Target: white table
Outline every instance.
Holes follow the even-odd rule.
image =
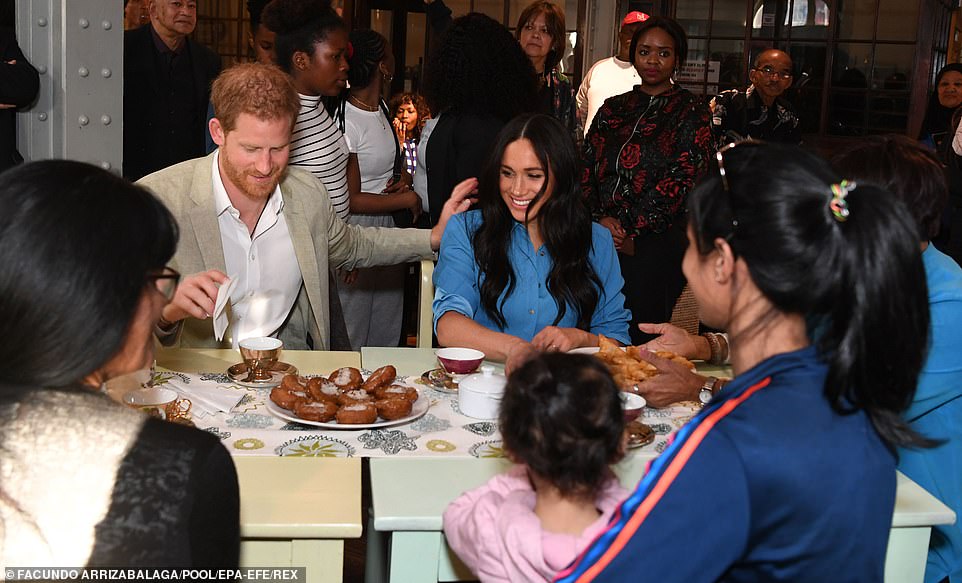
[[[361,460],[357,458],[312,458],[278,457],[270,450],[258,456],[233,456],[238,475],[240,496],[241,552],[240,563],[242,567],[307,567],[307,582],[328,583],[343,581],[344,540],[361,537],[363,528],[361,510]],[[214,349],[164,349],[157,353],[158,369],[192,373],[222,371],[240,360],[237,351]],[[341,366],[360,366],[360,354],[353,352],[284,351],[282,359],[296,366],[305,374],[326,373]],[[233,454],[239,453],[228,438],[225,444]]]
[[[477,487],[511,465],[506,459],[479,459],[452,456],[443,458],[379,458],[370,460],[373,510],[369,524],[366,582],[451,581],[469,580],[475,578],[447,547],[442,532],[442,513],[446,506],[464,491]],[[885,567],[885,581],[893,583],[914,583],[923,581],[931,525],[952,524],[956,517],[951,510],[900,472],[897,476],[896,502]],[[432,350],[426,349],[362,348],[362,363],[369,369],[389,362],[395,365],[401,374],[416,374],[436,366]],[[645,464],[659,453],[650,446],[633,452],[615,469],[626,488],[633,489],[641,477]],[[699,370],[714,374],[720,370],[699,366]]]

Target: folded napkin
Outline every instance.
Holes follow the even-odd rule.
[[[233,389],[218,387],[191,385],[186,385],[174,378],[167,382],[167,386],[173,389],[183,397],[189,399],[192,404],[191,413],[192,417],[203,417],[221,412],[229,412],[244,398],[244,392]]]
[[[229,324],[228,314],[226,308],[230,301],[230,297],[233,290],[236,285],[236,278],[230,277],[226,283],[222,284],[219,288],[214,310],[212,315],[213,321],[214,334],[217,341],[221,341]]]

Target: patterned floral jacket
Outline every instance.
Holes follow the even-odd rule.
[[[545,79],[545,85],[542,90],[551,91],[551,112],[545,112],[559,120],[574,138],[580,137],[577,126],[575,91],[569,77],[559,71],[555,67]]]
[[[798,118],[791,104],[781,97],[776,98],[772,107],[766,106],[756,92],[754,86],[749,86],[746,91],[734,90],[726,91],[712,99],[710,106],[712,113],[712,128],[717,140],[721,143],[750,137],[762,140],[796,145],[801,143],[801,132]]]
[[[685,210],[686,197],[696,180],[706,169],[708,160],[714,150],[708,107],[701,98],[676,85],[663,94],[651,97],[640,90],[640,86],[627,93],[609,98],[599,110],[585,139],[582,154],[583,164],[582,185],[584,197],[595,221],[607,216],[617,218],[630,236],[651,232],[664,233]]]

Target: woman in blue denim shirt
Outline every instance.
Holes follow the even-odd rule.
[[[627,343],[629,312],[624,308],[623,283],[611,235],[602,226],[592,223],[580,196],[578,155],[562,124],[547,115],[523,115],[511,121],[500,133],[498,143],[479,181],[479,209],[457,216],[446,228],[435,275],[434,324],[441,345],[481,349],[489,359],[507,361],[508,368],[533,350],[564,351],[577,347],[596,346],[598,333]]]

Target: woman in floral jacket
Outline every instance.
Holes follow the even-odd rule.
[[[617,249],[625,284],[626,305],[632,312],[631,340],[637,344],[646,340],[635,323],[668,321],[675,302],[685,284],[680,264],[686,247],[685,197],[705,168],[714,147],[710,127],[710,111],[702,99],[675,84],[672,77],[684,61],[687,51],[687,37],[678,23],[667,17],[653,17],[643,23],[634,34],[630,47],[634,65],[643,81],[630,92],[607,99],[594,119],[585,140],[583,151],[584,168],[582,182],[585,199],[594,219],[611,231]]]

